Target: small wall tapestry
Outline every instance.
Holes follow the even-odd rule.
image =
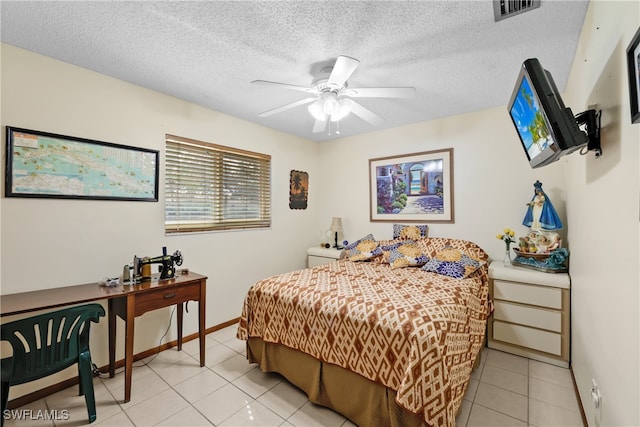
[[[290,174],[290,201],[289,205],[290,209],[307,209],[308,193],[308,173],[300,171],[292,170]]]

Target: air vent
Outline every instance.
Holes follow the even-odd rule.
[[[539,7],[541,0],[493,0],[495,20],[497,22],[506,18],[520,14]]]

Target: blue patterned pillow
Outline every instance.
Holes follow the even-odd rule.
[[[411,225],[393,224],[393,238],[395,239],[399,238],[404,239],[418,240],[427,236],[428,229],[428,225]]]
[[[372,234],[369,234],[364,237],[354,242],[349,244],[344,247],[345,255],[350,261],[362,261],[371,259],[382,254],[382,252]]]
[[[397,249],[398,247],[412,241],[406,241],[391,240],[393,241],[387,241],[385,245],[380,241],[379,247],[381,251],[382,255],[381,260],[382,263],[389,263],[389,258],[391,251]]]
[[[421,251],[413,240],[406,240],[408,241],[400,242],[395,244],[382,247],[383,252],[389,252],[385,256],[392,268],[398,268],[412,266],[421,266],[427,263],[428,259]]]
[[[455,278],[466,278],[486,263],[470,257],[466,254],[455,248],[448,246],[439,251],[439,252],[421,268],[425,271],[433,272]]]

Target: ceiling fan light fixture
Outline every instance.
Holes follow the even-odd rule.
[[[323,110],[325,114],[329,115],[333,115],[337,113],[340,107],[336,93],[331,92],[323,96],[324,99],[323,104]]]
[[[332,121],[337,121],[347,116],[351,111],[351,102],[347,99],[339,99],[335,93],[329,92],[322,95],[307,108],[309,112],[316,120],[325,121],[328,117]]]

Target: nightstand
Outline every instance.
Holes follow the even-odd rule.
[[[307,250],[307,267],[313,267],[329,263],[335,261],[344,257],[344,252],[342,249],[330,248],[326,248],[318,246],[316,247],[312,247]]]
[[[505,267],[502,262],[492,262],[489,268],[490,288],[490,295],[494,303],[494,312],[488,323],[488,347],[564,367],[569,367],[570,321],[570,276],[566,273],[547,273],[519,267]]]

